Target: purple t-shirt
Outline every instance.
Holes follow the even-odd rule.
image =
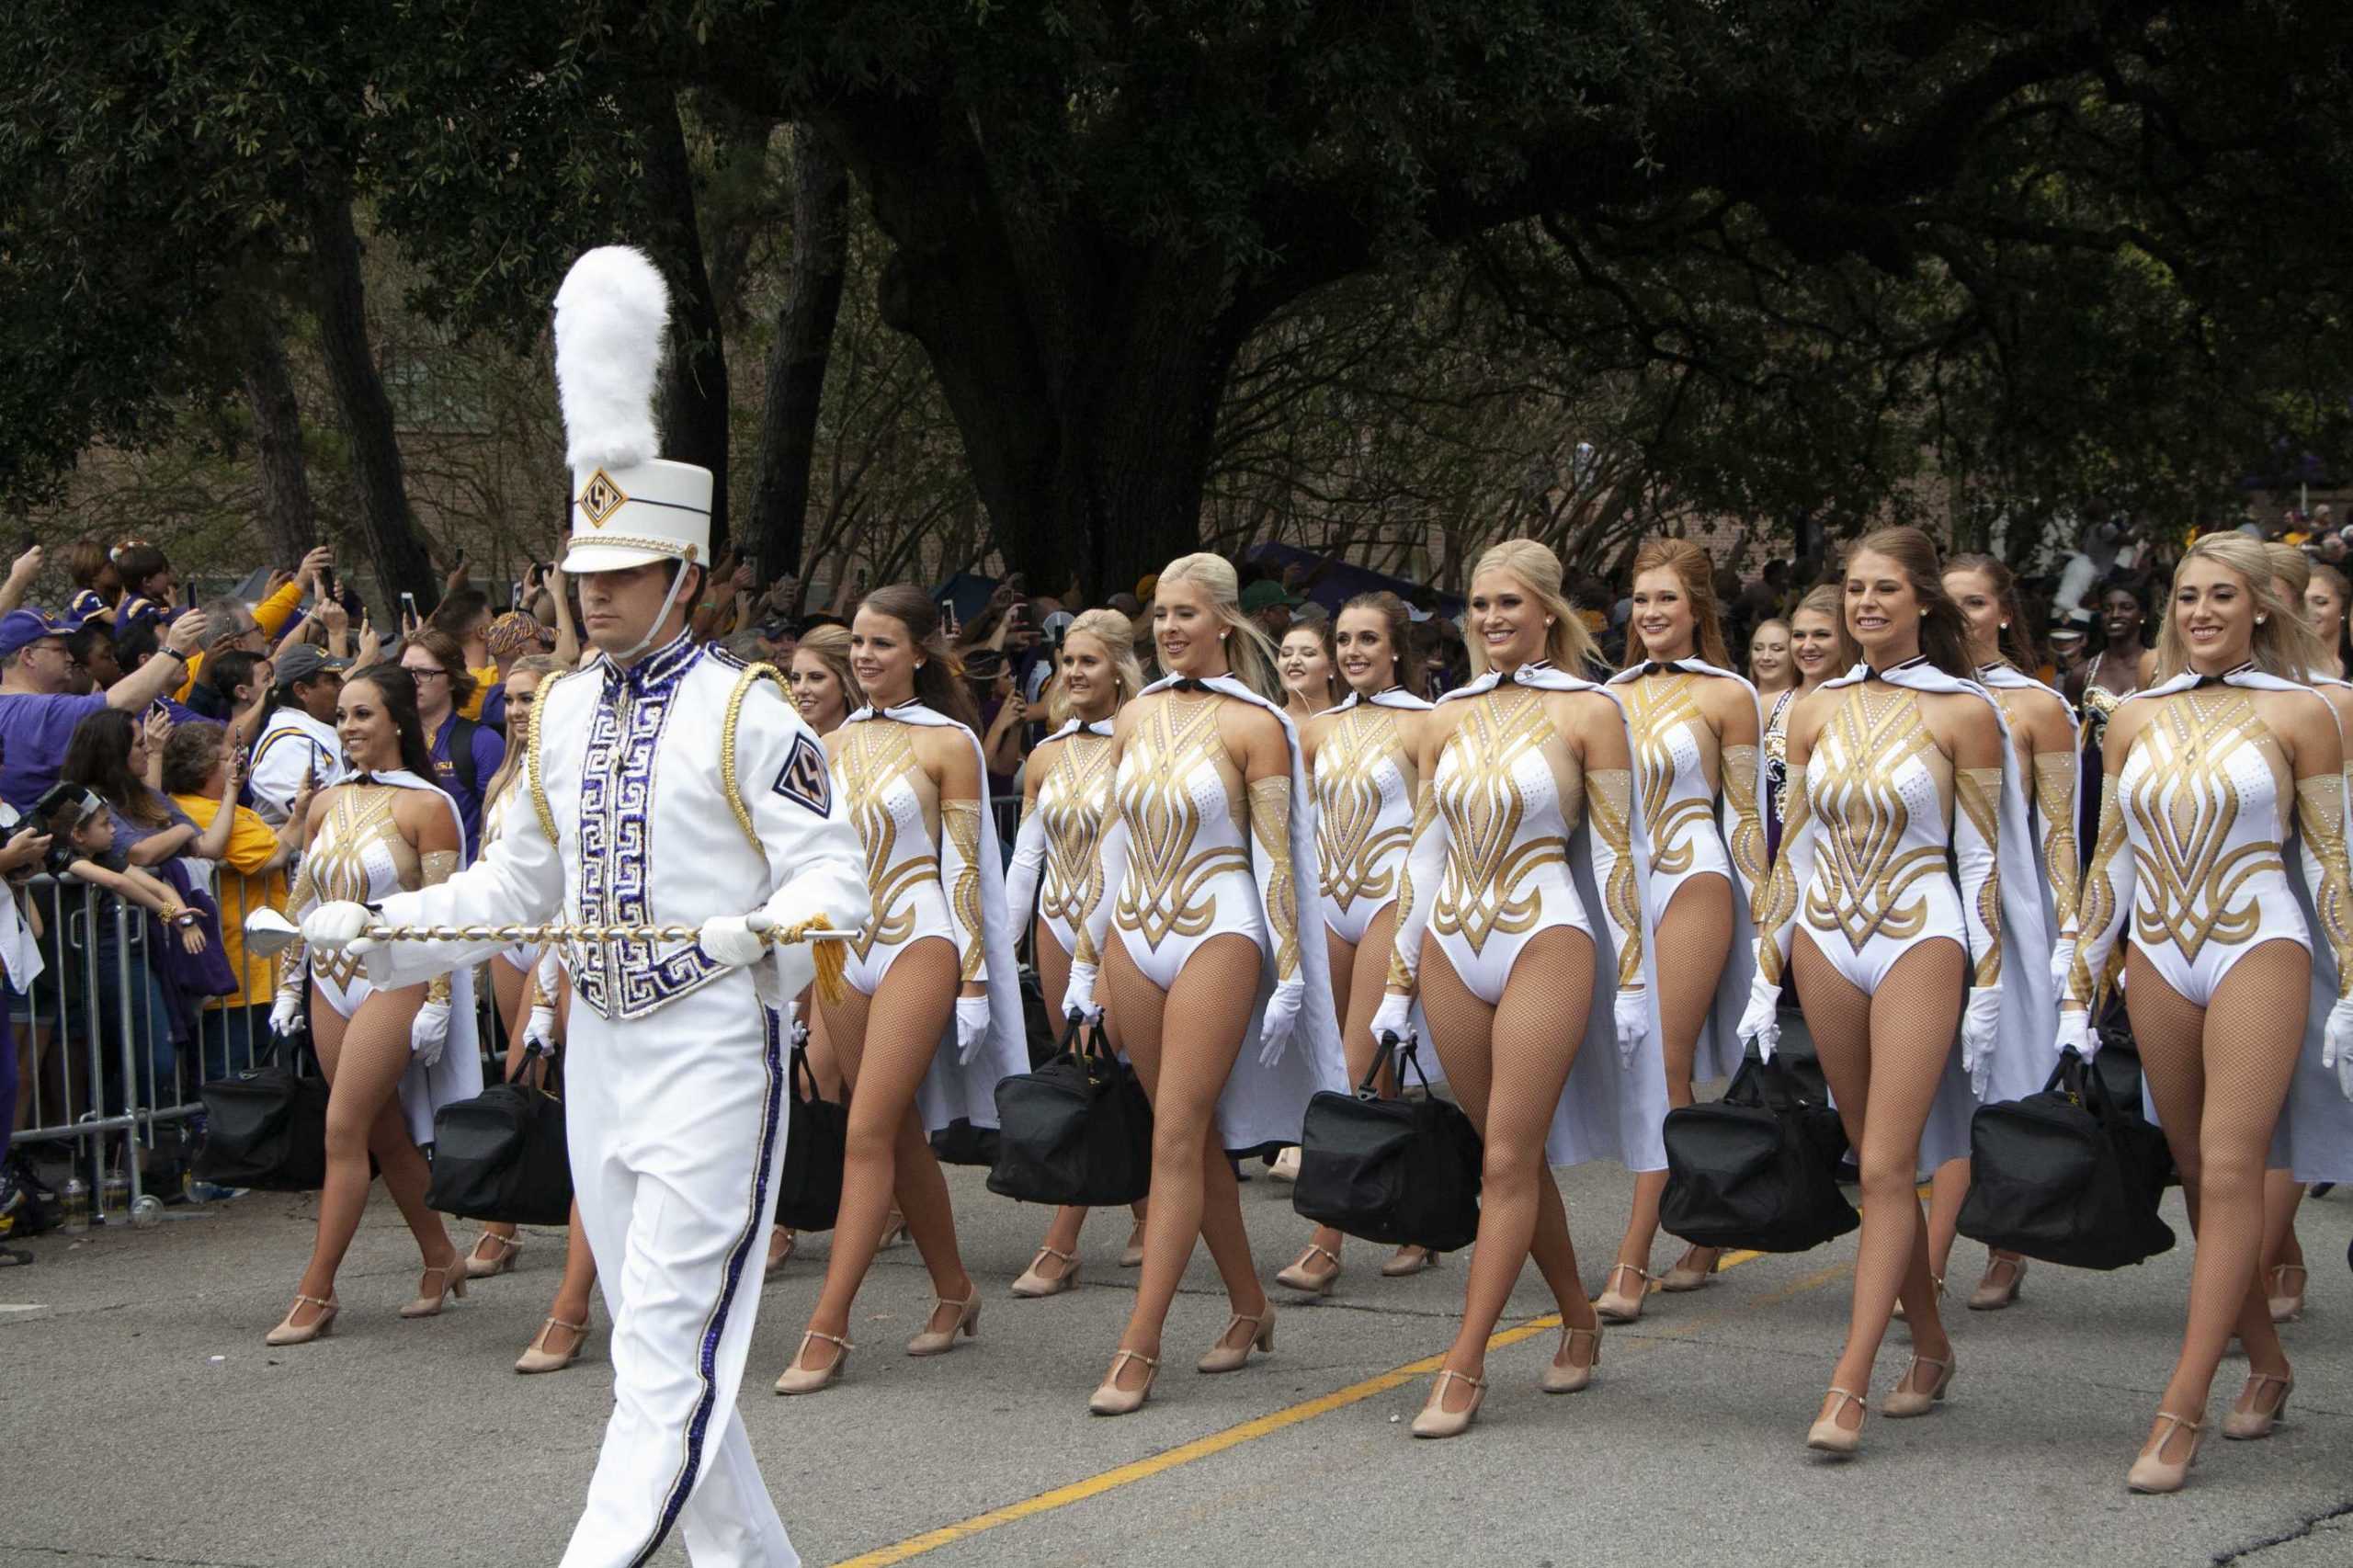
[[[28,811],[45,790],[56,781],[71,737],[85,718],[109,707],[103,693],[82,696],[0,693],[0,798],[20,812]]]

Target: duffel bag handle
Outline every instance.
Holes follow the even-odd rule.
[[[1409,1067],[1425,1090],[1428,1089],[1428,1080],[1418,1060],[1416,1038],[1410,1034],[1402,1040],[1393,1032],[1384,1031],[1380,1038],[1375,1057],[1355,1092],[1356,1098],[1364,1101],[1377,1100],[1380,1074],[1393,1061],[1398,1064],[1398,1086],[1400,1095],[1404,1091],[1404,1070]]]

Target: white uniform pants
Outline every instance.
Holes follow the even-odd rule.
[[[568,1151],[583,1221],[611,1319],[615,1404],[583,1513],[562,1561],[563,1568],[630,1568],[649,1561],[676,1523],[696,1568],[796,1568],[799,1562],[753,1458],[735,1400],[759,1301],[783,1142],[785,1073],[779,1020],[758,1005],[748,973],[736,972],[636,1022],[610,1023],[575,1004],[565,1054]]]

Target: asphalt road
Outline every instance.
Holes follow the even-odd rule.
[[[1834,1466],[1802,1449],[1843,1330],[1852,1244],[1741,1262],[1701,1294],[1654,1298],[1640,1324],[1610,1330],[1595,1389],[1548,1399],[1534,1385],[1554,1335],[1538,1329],[1491,1353],[1487,1413],[1464,1439],[1413,1442],[1408,1422],[1461,1303],[1462,1262],[1401,1282],[1379,1278],[1373,1249],[1355,1246],[1338,1294],[1320,1305],[1282,1299],[1276,1353],[1236,1376],[1200,1378],[1189,1366],[1224,1321],[1205,1256],[1198,1257],[1167,1333],[1169,1369],[1142,1414],[1090,1419],[1084,1403],[1114,1347],[1134,1278],[1114,1266],[1126,1216],[1100,1216],[1086,1238],[1083,1287],[1044,1302],[1009,1297],[1045,1217],[984,1193],[977,1172],[953,1173],[968,1262],[988,1295],[979,1339],[929,1362],[898,1353],[928,1303],[912,1249],[882,1254],[859,1301],[847,1380],[813,1399],[771,1396],[821,1278],[823,1237],[767,1288],[742,1404],[766,1478],[809,1562],[980,1564],[1479,1563],[2071,1564],[2353,1564],[2353,1192],[2307,1204],[2301,1230],[2313,1267],[2310,1311],[2288,1334],[2299,1380],[2289,1422],[2267,1443],[2211,1442],[2185,1494],[2132,1498],[2121,1483],[2167,1373],[2184,1314],[2188,1248],[2112,1276],[2034,1267],[2018,1307],[1993,1315],[1953,1311],[1961,1366],[1948,1404],[1927,1420],[1869,1423],[1860,1460]],[[553,1562],[596,1457],[609,1393],[601,1312],[589,1358],[560,1375],[521,1379],[507,1369],[548,1307],[562,1238],[539,1233],[516,1273],[481,1286],[436,1321],[397,1319],[415,1283],[415,1256],[389,1203],[372,1205],[340,1285],[345,1314],[326,1342],[275,1352],[260,1340],[285,1308],[312,1233],[309,1199],[262,1195],[157,1229],[35,1240],[36,1267],[0,1273],[0,1565],[19,1568],[152,1563],[270,1568]],[[1600,1166],[1563,1174],[1593,1285],[1622,1221],[1629,1178]],[[1282,1187],[1262,1177],[1244,1188],[1262,1270],[1270,1276],[1305,1238]],[[1551,1302],[1528,1271],[1505,1327],[1540,1318]],[[1905,1365],[1900,1327],[1881,1355],[1880,1393]],[[2211,1410],[2218,1418],[2245,1373],[2226,1360]],[[1955,1285],[1973,1278],[1983,1254],[1961,1243]]]

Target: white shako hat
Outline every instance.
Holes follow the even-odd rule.
[[[568,574],[620,570],[670,558],[709,567],[712,474],[703,467],[659,459],[654,404],[668,312],[667,288],[660,272],[641,250],[619,245],[593,249],[576,259],[554,298],[556,373],[572,476],[571,534],[562,567]]]

